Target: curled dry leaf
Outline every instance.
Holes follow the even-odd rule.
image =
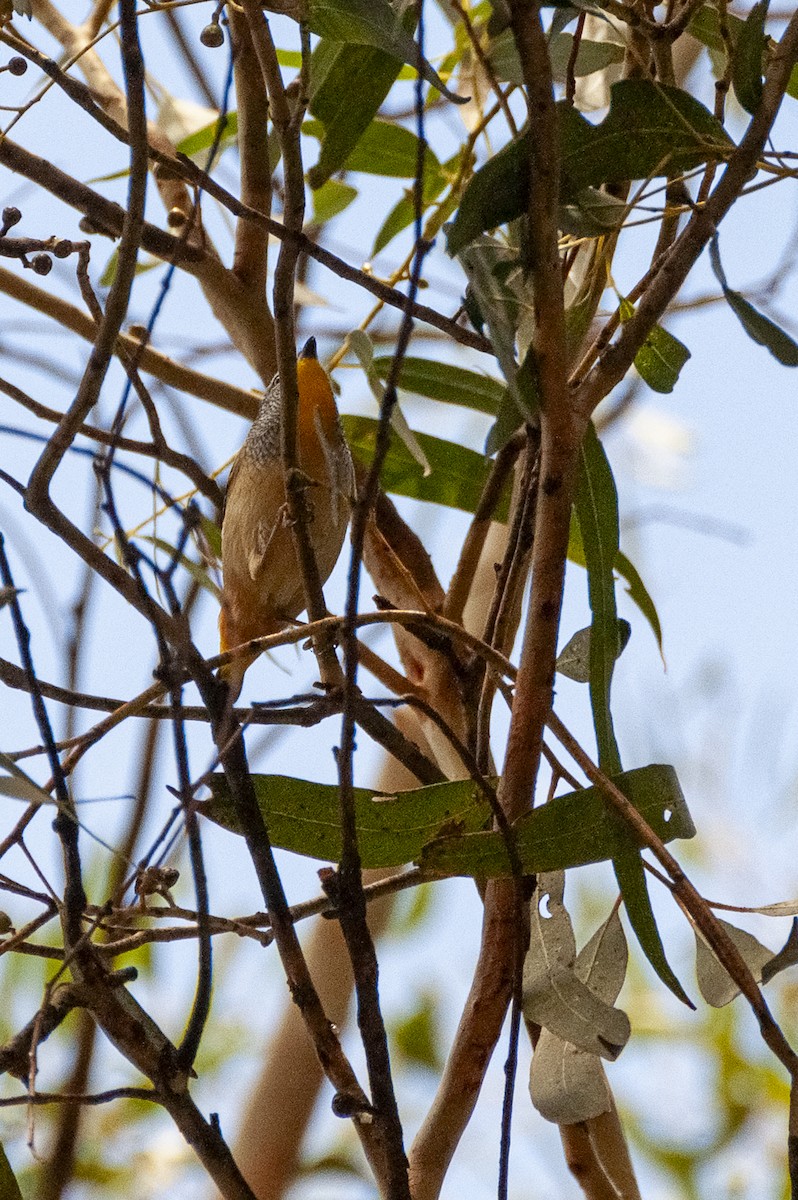
[[[530,1073],[530,1095],[534,1106],[546,1119],[558,1124],[572,1124],[593,1118],[611,1109],[611,1094],[599,1055],[577,1047],[544,1027],[534,1053]],[[610,1006],[616,1000],[625,976],[628,955],[625,937],[617,911],[614,911],[606,923],[599,928],[577,957],[573,967],[574,976],[601,1001]]]
[[[563,903],[564,875],[559,872],[541,875],[532,905],[530,944],[524,967],[524,1014],[528,1019],[568,1042],[611,1061],[617,1057],[630,1036],[630,1027],[627,1015],[612,1005],[623,981],[626,964],[626,946],[623,934],[604,937],[594,947],[593,938],[582,953],[589,952],[580,971],[576,970],[575,941],[570,919]],[[549,916],[541,915],[540,904],[547,896]],[[591,987],[585,982],[584,975],[590,975],[594,982]]]

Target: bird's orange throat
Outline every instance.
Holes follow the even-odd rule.
[[[298,433],[301,444],[308,445],[317,439],[317,412],[321,421],[321,428],[326,438],[331,439],[336,431],[337,409],[329,379],[321,364],[314,358],[300,358],[297,363],[299,400],[298,413]]]

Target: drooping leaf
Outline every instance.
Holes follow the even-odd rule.
[[[590,679],[590,658],[591,628],[587,627],[577,631],[569,640],[558,656],[556,662],[556,671],[578,682],[587,683]],[[623,652],[631,635],[631,624],[623,618],[617,618],[617,658]]]
[[[718,238],[717,233],[710,242],[709,247],[710,263],[727,301],[748,335],[753,341],[763,346],[783,365],[791,367],[798,366],[798,344],[782,329],[758,310],[738,292],[729,287],[721,262],[719,252]]]
[[[512,397],[520,411],[522,402],[517,387],[516,337],[518,302],[507,283],[507,268],[512,269],[514,259],[513,252],[495,240],[485,237],[463,249],[459,258],[468,279],[471,301],[478,311],[480,321],[486,329],[495,355]]]
[[[365,868],[403,865],[418,857],[425,843],[447,831],[476,831],[490,819],[490,806],[472,780],[440,784],[384,796],[369,789],[355,788],[355,811],[360,855]],[[256,796],[273,845],[302,855],[337,863],[341,854],[339,795],[338,787],[275,775],[252,775]],[[199,812],[233,832],[241,832],[225,775],[217,773],[210,777],[211,800],[198,804]]]
[[[590,647],[590,695],[601,768],[611,775],[620,772],[620,757],[614,732],[610,706],[611,677],[618,652],[618,622],[615,598],[614,564],[618,553],[619,530],[617,492],[609,463],[591,422],[583,442],[574,507],[579,526],[587,570],[589,599],[592,616]]]
[[[659,977],[678,999],[692,1009],[695,1007],[668,963],[650,902],[643,863],[639,852],[631,845],[613,857],[613,865],[630,923],[647,958]]]
[[[610,110],[602,122],[594,126],[571,106],[561,101],[558,107],[562,170],[561,204],[574,204],[581,189],[685,171],[708,161],[723,158],[734,145],[721,125],[704,106],[680,89],[643,79],[621,81],[612,86]],[[476,172],[466,188],[458,212],[449,229],[447,247],[450,254],[455,255],[482,233],[526,214],[531,148],[528,132],[520,134]]]
[[[578,977],[574,970],[576,955],[574,935],[569,916],[563,904],[564,872],[557,872],[540,876],[530,907],[530,941],[524,965],[523,984],[523,1011],[527,1019],[586,1051],[614,1061],[628,1040],[631,1031],[628,1016],[611,1002],[607,1002]],[[541,914],[540,905],[545,898],[547,902],[547,915]]]
[[[354,200],[358,194],[357,189],[338,180],[330,179],[312,193],[313,197],[313,224],[321,226],[345,210]]]
[[[600,1057],[563,1040],[547,1029],[543,1029],[533,1055],[530,1071],[530,1096],[535,1107],[546,1119],[559,1124],[570,1124],[592,1119],[611,1109],[613,1102]],[[625,976],[628,955],[625,938],[618,914],[615,909],[606,923],[599,928],[575,959],[574,974],[600,999],[611,1006],[616,1001]]]
[[[343,44],[374,48],[393,58],[398,64],[405,63],[420,70],[422,77],[448,99],[458,104],[465,103],[467,99],[449,91],[434,69],[424,58],[419,65],[417,46],[411,34],[387,0],[307,0],[307,19],[310,30],[321,37]]]
[[[403,389],[423,397],[461,406],[488,414],[495,415],[507,392],[507,387],[500,380],[444,362],[408,356],[403,359],[398,385]],[[392,358],[388,356],[374,358],[374,368],[380,379],[386,380],[391,369]]]
[[[763,87],[762,82],[763,64],[766,42],[764,29],[770,0],[759,0],[751,8],[736,41],[732,65],[732,85],[738,101],[749,114],[754,115],[761,101]]]
[[[766,984],[778,973],[788,968],[798,964],[798,918],[794,918],[792,922],[789,936],[784,946],[764,966],[762,972],[762,982]]]
[[[381,485],[386,492],[459,509],[471,513],[475,512],[490,470],[490,462],[475,452],[457,444],[420,433],[414,433],[430,467],[428,475],[394,434],[381,474]],[[342,419],[345,433],[354,458],[365,466],[370,466],[375,451],[378,422],[370,418],[345,415]],[[509,500],[506,496],[498,506],[495,520],[507,520]]]
[[[661,625],[656,607],[637,570],[628,558],[619,550],[615,562],[615,569],[627,584],[627,593],[647,620],[657,641],[661,655],[663,652],[663,638]]]
[[[713,1007],[723,1007],[739,994],[739,988],[717,958],[697,929],[695,929],[696,951],[696,976],[699,989],[704,1000]],[[718,919],[720,923],[751,971],[756,981],[761,984],[763,967],[774,958],[773,952],[752,935],[723,920]]]
[[[615,572],[627,583],[627,593],[647,620],[657,641],[660,654],[663,655],[663,637],[661,624],[655,604],[636,568],[624,553],[619,550],[614,563]],[[584,568],[586,564],[578,522],[574,516],[571,523],[568,551],[568,559]]]
[[[526,874],[560,870],[613,858],[629,843],[629,838],[606,805],[598,789],[591,787],[559,796],[524,815],[514,826],[515,846]],[[657,764],[616,775],[614,781],[660,837],[665,841],[694,835],[695,830],[673,767]],[[480,878],[512,875],[512,867],[503,835],[499,832],[486,832],[440,837],[426,846],[419,860],[421,867],[447,875],[471,875]]]

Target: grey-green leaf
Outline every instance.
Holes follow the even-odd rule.
[[[698,986],[704,1000],[713,1007],[723,1007],[739,994],[739,988],[704,940],[699,931],[695,929],[696,949],[696,974]],[[758,983],[762,981],[763,968],[774,958],[773,952],[752,935],[723,920],[718,920],[744,960]]]
[[[556,671],[577,682],[588,683],[590,679],[590,656],[591,628],[587,627],[576,632],[569,640],[556,659]],[[618,645],[616,659],[623,652],[631,635],[631,624],[623,618],[617,618],[617,633]]]

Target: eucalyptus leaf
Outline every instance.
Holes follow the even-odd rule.
[[[458,104],[466,103],[468,98],[459,96],[449,90],[426,59],[419,60],[418,46],[387,0],[307,0],[307,19],[310,30],[323,38],[344,44],[377,49],[401,63],[405,63],[419,70],[423,78],[449,100]]]
[[[587,627],[576,632],[569,640],[558,656],[556,662],[556,671],[577,682],[588,683],[590,679],[590,656],[591,628]],[[631,635],[631,624],[623,618],[617,618],[617,648],[616,659],[623,652]]]
[[[648,335],[643,345],[635,357],[634,365],[643,380],[655,391],[662,394],[668,394],[672,392],[678,380],[682,368],[691,356],[689,349],[673,335],[659,325],[655,325]]]
[[[723,1007],[739,994],[739,988],[707,944],[700,932],[695,928],[696,950],[696,974],[698,986],[704,1000],[713,1007]],[[719,918],[720,924],[732,941],[758,983],[762,982],[763,967],[774,958],[773,952],[752,935]]]
[[[498,379],[444,362],[408,356],[402,360],[398,386],[407,391],[426,398],[460,406],[492,415],[496,414],[507,392],[507,386]],[[389,355],[373,359],[374,369],[381,380],[388,379],[393,359]]]
[[[761,101],[763,88],[762,79],[766,41],[764,32],[769,0],[759,0],[751,8],[737,38],[732,63],[732,85],[738,101],[747,112],[752,115],[756,112]]]
[[[389,450],[383,465],[380,483],[386,492],[428,502],[436,503],[471,513],[475,512],[490,472],[490,462],[481,455],[461,445],[413,431],[430,469],[428,474],[393,432]],[[344,414],[341,422],[354,459],[368,468],[373,460],[379,424],[375,419]],[[495,520],[506,521],[509,509],[509,495],[505,495],[497,507]]]
[[[347,338],[348,346],[356,356],[367,377],[368,383],[379,408],[382,404],[384,389],[374,366],[373,343],[366,332],[358,329],[351,331]],[[398,403],[393,406],[390,417],[391,428],[412,457],[421,469],[425,479],[431,474],[431,466],[417,435],[410,427]]]
[[[480,830],[490,817],[490,807],[472,780],[438,784],[386,796],[364,788],[354,788],[355,815],[360,855],[365,869],[404,865],[419,856],[425,843],[448,832]],[[328,862],[340,862],[341,848],[339,789],[334,785],[320,784],[282,776],[252,775],[257,801],[274,846]],[[200,812],[216,823],[238,834],[240,827],[225,775],[215,772],[209,781],[212,798],[197,805]]]
[[[609,66],[623,61],[626,48],[619,43],[581,39],[574,70],[575,77],[583,77],[604,69]],[[507,82],[522,86],[524,82],[523,73],[511,30],[506,30],[492,42],[489,52],[490,63],[499,82]],[[549,52],[553,81],[561,83],[565,81],[573,47],[573,35],[559,32],[549,38]]]
[[[561,205],[574,204],[583,188],[684,172],[703,163],[725,158],[734,146],[720,122],[686,91],[644,79],[629,79],[613,84],[608,115],[597,126],[590,123],[570,105],[562,101],[557,105],[561,148]],[[475,173],[464,192],[458,212],[449,229],[447,247],[450,254],[458,254],[481,234],[527,214],[530,172],[532,168],[530,134],[524,131]]]
[[[650,902],[643,862],[639,852],[630,846],[613,857],[613,866],[630,923],[649,962],[659,977],[679,1000],[692,1009],[696,1008],[683,988],[668,962]]]
[[[718,237],[716,233],[709,244],[710,263],[723,292],[725,298],[750,338],[758,344],[763,345],[782,365],[790,367],[798,366],[798,344],[774,322],[760,312],[738,292],[729,287],[721,262],[719,252]]]
[[[53,797],[32,779],[7,755],[0,751],[0,768],[6,771],[11,778],[7,779],[0,777],[0,793],[27,803],[42,803],[52,805],[56,803]]]
[[[631,1030],[627,1015],[589,987],[574,971],[576,957],[575,942],[570,920],[563,903],[564,876],[562,872],[540,876],[530,907],[530,941],[524,965],[523,986],[523,1009],[525,1017],[581,1049],[614,1061],[628,1040]],[[626,964],[626,948],[623,940],[623,957],[622,982]],[[547,916],[540,911],[542,901],[547,901]]]
[[[330,179],[319,188],[313,192],[313,223],[319,226],[323,225],[346,209],[354,201],[358,194],[357,189],[338,180]]]
[[[0,1143],[0,1197],[4,1200],[23,1200],[22,1194],[3,1147]],[[28,0],[24,0],[24,4],[15,3],[15,11],[25,13]],[[25,14],[30,17],[30,11]]]
[[[612,1108],[611,1094],[599,1056],[579,1048],[544,1028],[536,1045],[530,1069],[530,1095],[534,1106],[544,1118],[558,1124],[569,1124],[589,1120]],[[615,1004],[625,977],[628,955],[625,936],[618,914],[615,909],[606,923],[599,928],[575,960],[574,973],[591,991],[607,1004]]]
[[[618,622],[615,597],[614,565],[619,549],[619,527],[617,493],[610,465],[591,422],[583,442],[574,506],[580,530],[588,577],[589,602],[592,615],[589,676],[591,705],[601,768],[611,775],[620,771],[620,757],[614,732],[610,706],[611,680],[618,647]]]
[[[513,827],[514,846],[526,874],[560,870],[618,857],[633,843],[597,788],[591,787],[561,795],[525,814]],[[695,830],[673,767],[652,764],[616,776],[613,780],[663,841],[693,837]],[[479,878],[510,876],[512,867],[504,836],[495,830],[459,835],[441,836],[425,847],[419,861],[422,868],[448,875],[472,875]]]

